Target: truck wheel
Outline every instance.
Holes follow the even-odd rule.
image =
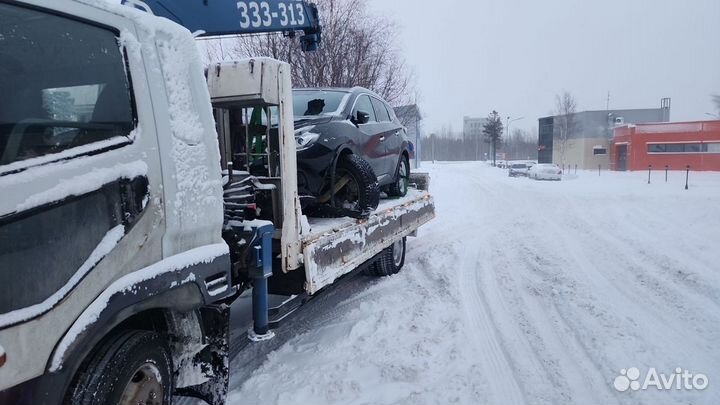
[[[171,355],[166,340],[156,333],[145,331],[127,331],[102,345],[87,364],[76,380],[70,401],[71,405],[102,405],[109,404],[128,405],[132,404],[169,405],[172,399],[173,388]]]
[[[367,273],[374,276],[381,277],[386,277],[398,273],[404,265],[406,249],[406,238],[402,238],[389,247],[383,250],[380,256],[374,264],[369,267]]]
[[[394,183],[390,184],[388,187],[388,195],[392,196],[403,197],[407,194],[409,182],[410,172],[410,168],[409,163],[405,155],[401,155],[401,157],[396,170],[395,179]]]
[[[362,217],[368,217],[378,207],[380,191],[376,176],[370,164],[360,157],[352,154],[348,154],[340,157],[337,163],[336,174],[337,181],[347,178],[347,182],[335,195],[335,203],[336,207],[347,209],[356,212]]]

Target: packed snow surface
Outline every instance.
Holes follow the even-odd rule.
[[[409,238],[405,269],[396,276],[378,280],[360,276],[318,297],[279,330],[275,341],[250,345],[232,360],[230,404],[406,404],[491,403],[514,404],[610,404],[615,403],[720,404],[720,173],[691,173],[689,191],[684,191],[684,173],[672,172],[667,184],[659,173],[648,186],[646,173],[584,172],[560,182],[540,182],[522,178],[509,178],[506,171],[477,163],[427,165],[432,175],[431,191],[436,200],[437,218],[420,230],[419,238]],[[635,366],[643,379],[651,367],[669,377],[677,368],[708,377],[709,385],[703,390],[655,389],[620,392],[613,386],[617,376]]]

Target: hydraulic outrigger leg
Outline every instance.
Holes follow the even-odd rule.
[[[272,274],[272,238],[274,231],[274,227],[271,223],[257,228],[257,233],[261,241],[260,245],[254,247],[255,251],[255,268],[251,270],[250,275],[253,280],[252,300],[253,312],[253,328],[249,331],[248,336],[251,341],[265,341],[273,338],[274,334],[270,329],[269,320],[268,283],[268,279]]]

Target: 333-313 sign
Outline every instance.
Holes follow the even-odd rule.
[[[237,1],[237,9],[239,13],[240,23],[240,27],[244,29],[257,28],[268,28],[272,27],[281,28],[289,28],[302,27],[307,24],[307,20],[306,11],[303,3],[293,1],[283,2],[274,1],[271,3],[264,1]]]

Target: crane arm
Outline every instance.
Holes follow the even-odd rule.
[[[166,0],[122,0],[131,5],[145,4],[153,14],[167,18],[185,27],[192,32],[203,32],[200,36],[221,36],[280,32],[293,36],[297,32],[304,32],[300,42],[304,51],[316,50],[321,40],[321,29],[317,6],[304,0]]]

